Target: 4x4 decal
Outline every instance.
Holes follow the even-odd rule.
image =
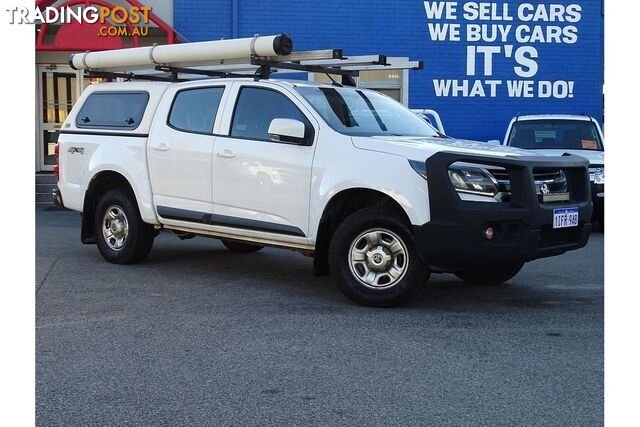
[[[84,147],[68,147],[70,148],[66,151],[69,152],[71,154],[79,153],[80,155],[84,154]]]

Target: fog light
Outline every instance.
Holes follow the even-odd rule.
[[[490,240],[492,240],[494,236],[494,228],[490,226],[491,227],[487,227],[484,231],[484,235],[485,239]]]

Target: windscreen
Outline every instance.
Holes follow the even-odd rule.
[[[525,149],[553,149],[576,150],[584,150],[603,151],[602,144],[597,128],[594,123],[590,121],[573,120],[533,120],[529,121],[514,122],[509,136],[508,145]]]
[[[331,128],[343,134],[353,136],[369,136],[384,135],[430,137],[440,136],[438,132],[430,125],[395,100],[375,92],[350,88],[332,87],[297,87],[296,89],[312,106],[322,117]]]

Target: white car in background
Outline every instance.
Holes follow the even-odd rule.
[[[444,128],[443,123],[438,112],[432,109],[412,109],[411,111],[426,121],[438,131],[445,136],[446,133]]]
[[[604,151],[603,134],[599,123],[592,117],[585,115],[528,115],[512,118],[504,138],[503,145],[515,147],[524,149],[548,156],[574,155],[583,157],[588,159],[590,163],[590,177],[594,210],[594,218],[599,220],[601,227],[604,219]],[[500,141],[489,141],[498,143]]]

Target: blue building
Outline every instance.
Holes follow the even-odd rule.
[[[346,55],[384,54],[390,56],[405,56],[424,61],[424,70],[371,72],[361,76],[360,85],[384,91],[413,108],[433,108],[440,113],[448,134],[458,137],[481,140],[501,139],[511,118],[516,115],[551,113],[589,114],[603,122],[603,39],[604,29],[603,0],[547,1],[532,2],[508,0],[497,2],[397,0],[391,3],[372,0],[325,0],[320,2],[268,0],[173,0],[173,25],[179,34],[190,41],[209,40],[286,32],[292,36],[295,50],[342,48]]]

